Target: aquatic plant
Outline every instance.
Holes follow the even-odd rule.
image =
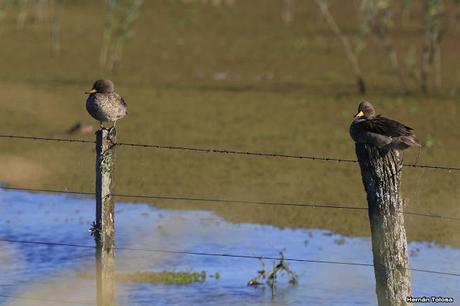
[[[23,28],[25,24],[28,20],[32,20],[35,25],[37,26],[46,24],[49,19],[51,15],[51,11],[52,1],[46,0],[19,0],[18,5],[19,9],[17,17],[17,28],[19,29]]]
[[[408,25],[409,23],[411,10],[413,5],[413,1],[411,0],[404,0],[402,1],[401,14],[401,25],[404,27]]]
[[[408,79],[412,80],[414,82],[418,80],[418,64],[417,49],[415,46],[411,46],[407,51],[405,56],[404,63],[405,69]]]
[[[345,51],[346,56],[351,65],[354,72],[359,93],[362,94],[366,93],[367,90],[365,81],[363,75],[359,62],[358,57],[358,53],[353,47],[353,45],[350,39],[342,30],[337,23],[330,11],[328,2],[325,0],[314,0],[319,8],[322,15],[331,29],[334,33],[340,40]]]
[[[18,4],[19,4],[19,11],[17,17],[16,25],[18,29],[24,28],[23,27],[27,18],[29,14],[29,0],[20,0]]]
[[[51,34],[51,50],[53,55],[59,55],[61,50],[61,25],[62,15],[64,7],[66,0],[52,0],[51,3],[52,7]]]
[[[262,280],[265,280],[265,283],[271,288],[272,297],[276,296],[276,281],[279,275],[285,273],[290,276],[288,283],[295,286],[298,282],[298,278],[296,274],[291,270],[289,266],[286,262],[283,252],[279,252],[280,257],[277,262],[275,259],[273,262],[273,271],[267,271],[265,264],[261,258],[259,259],[263,268],[257,272],[257,276],[248,281],[247,285],[249,286],[258,287],[263,285]]]
[[[361,0],[360,12],[361,20],[361,28],[365,28],[365,31],[370,32],[375,40],[383,49],[387,55],[391,66],[398,78],[399,83],[403,92],[408,94],[408,88],[406,82],[406,74],[404,68],[400,63],[396,49],[389,36],[390,32],[394,27],[392,0]]]
[[[14,0],[3,0],[5,1],[0,1],[0,21],[5,18],[7,14],[13,6]]]
[[[119,0],[108,0],[108,11],[106,19],[106,24],[104,32],[103,43],[101,51],[101,65],[102,67],[106,66],[109,71],[117,71],[121,62],[124,46],[128,40],[132,37],[133,33],[132,29],[135,21],[138,17],[140,9],[144,1],[142,0],[129,0],[127,4],[124,8],[122,14],[121,22],[118,25],[115,16],[115,11]],[[113,46],[112,43],[112,36],[115,26],[117,29],[115,33],[116,35],[113,39]]]
[[[283,1],[282,20],[287,24],[288,24],[292,22],[294,18],[294,0],[283,0]]]
[[[114,29],[116,20],[115,16],[115,12],[118,4],[118,0],[107,0],[107,11],[105,19],[103,35],[101,48],[100,55],[100,64],[101,68],[105,67],[107,60],[110,45],[113,29]]]
[[[450,22],[455,25],[456,23],[457,27],[459,23],[460,25],[460,0],[453,0],[454,4],[454,9],[451,11],[453,11],[452,16]]]
[[[21,1],[10,0],[0,1],[0,21],[15,4],[17,5],[16,28],[21,30],[26,25],[27,21],[31,20],[35,26],[50,31],[50,41],[52,55],[57,55],[60,53],[61,45],[61,24],[63,11],[66,0],[19,0]]]
[[[205,271],[197,272],[173,272],[163,271],[161,272],[141,272],[121,274],[116,274],[115,278],[117,281],[132,282],[154,283],[173,284],[177,284],[182,285],[194,283],[202,283],[206,281],[206,277],[207,275]]]
[[[165,271],[157,272],[150,271],[148,272],[122,273],[117,273],[115,276],[116,281],[125,282],[151,283],[158,284],[168,284],[185,285],[195,283],[204,283],[207,278],[215,278],[217,281],[221,276],[219,272],[214,273],[209,275],[206,271],[197,272],[187,271],[173,272],[169,271]],[[85,279],[91,279],[95,278],[95,275],[91,273],[79,273],[78,276]]]
[[[424,94],[428,92],[428,77],[431,66],[434,68],[434,78],[436,87],[441,87],[441,49],[440,44],[442,36],[441,33],[441,18],[443,14],[443,4],[441,0],[424,0],[424,42],[422,51],[421,70],[420,78],[421,84],[421,90]]]

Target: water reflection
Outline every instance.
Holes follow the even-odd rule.
[[[153,301],[159,305],[375,305],[373,268],[368,267],[299,263],[290,263],[291,267],[299,276],[299,284],[295,287],[288,285],[286,279],[280,279],[276,298],[272,301],[270,290],[256,289],[246,286],[246,282],[256,274],[261,264],[256,260],[233,258],[193,256],[127,250],[120,249],[116,253],[117,272],[156,271],[206,271],[210,274],[218,272],[222,275],[218,280],[210,278],[204,283],[188,285],[160,285],[125,283],[118,283],[117,300],[119,305],[151,305]],[[317,229],[282,229],[267,225],[229,223],[211,212],[158,209],[150,205],[118,203],[116,209],[117,246],[126,248],[184,250],[201,252],[224,253],[276,256],[280,250],[285,250],[286,257],[349,262],[373,262],[369,237],[348,237]],[[75,305],[82,303],[94,304],[96,294],[94,281],[77,277],[82,272],[94,272],[94,249],[72,247],[0,242],[0,305],[35,305],[39,302],[48,305],[62,305],[62,301],[70,301]],[[14,191],[0,191],[0,239],[46,241],[87,245],[95,245],[87,230],[94,218],[94,200],[57,195],[37,194]],[[432,270],[460,273],[460,249],[444,247],[428,242],[410,242],[410,267]],[[460,277],[412,272],[414,295],[436,295],[451,296],[460,302]],[[272,264],[266,260],[268,268]]]

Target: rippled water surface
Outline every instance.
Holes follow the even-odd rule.
[[[256,275],[261,266],[258,260],[237,258],[181,255],[153,252],[148,250],[183,250],[199,252],[276,256],[282,249],[287,257],[317,260],[368,263],[373,262],[369,237],[347,237],[323,230],[313,229],[283,229],[266,225],[230,223],[210,212],[159,209],[149,205],[124,203],[116,203],[116,231],[117,239],[116,266],[118,272],[155,271],[205,271],[209,274],[220,273],[221,279],[208,278],[206,282],[189,285],[170,285],[127,283],[117,283],[117,305],[376,305],[375,290],[373,267],[330,264],[290,262],[290,267],[299,275],[299,284],[295,286],[287,285],[288,278],[279,278],[277,294],[273,300],[269,288],[254,288],[246,286],[247,281]],[[88,231],[94,216],[94,200],[60,195],[36,194],[14,191],[0,191],[0,239],[11,242],[0,241],[0,305],[63,305],[63,300],[72,305],[95,305],[95,280],[80,278],[80,272],[94,272],[94,248],[86,248],[18,243],[13,240],[53,242],[93,246],[94,242]],[[411,268],[460,273],[460,250],[450,247],[444,247],[428,242],[411,242],[409,246]],[[460,277],[432,274],[413,271],[412,278],[414,295],[433,295],[455,297],[454,305],[460,305]],[[127,250],[122,248],[135,248],[144,250]],[[267,266],[271,268],[271,262],[266,261]]]

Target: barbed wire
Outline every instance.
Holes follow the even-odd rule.
[[[357,163],[357,160],[316,156],[297,155],[278,153],[258,152],[196,147],[178,146],[151,144],[123,143],[117,143],[116,146],[149,148],[167,150],[172,150],[233,155],[294,159],[316,160],[321,161],[331,161],[345,163]],[[195,201],[234,204],[242,204],[317,208],[354,210],[363,211],[367,211],[367,207],[315,204],[289,203],[283,202],[218,199],[170,196],[148,195],[116,194],[113,195],[117,197],[168,200]],[[279,257],[265,256],[257,256],[241,254],[217,253],[188,251],[156,249],[116,247],[115,250],[176,254],[197,256],[220,257],[247,259],[279,260]],[[0,138],[5,138],[25,140],[59,142],[95,144],[95,141],[76,139],[37,137],[33,136],[4,135],[0,135]],[[373,264],[367,263],[335,261],[319,260],[295,258],[285,258],[286,261],[305,263],[326,264],[373,267]],[[53,242],[0,239],[1,242],[42,245],[85,248],[90,249],[95,249],[95,246],[67,243],[57,243]],[[19,188],[13,188],[4,186],[0,186],[2,189],[72,194],[87,195],[95,196],[95,192],[85,192],[61,190]],[[94,303],[75,301],[68,301],[0,295],[2,297],[17,299],[26,299],[47,302],[65,304],[94,305]],[[417,164],[403,164],[407,167],[456,171],[460,171],[459,167],[436,166]],[[411,212],[400,212],[406,215],[412,215],[417,216],[450,220],[460,220],[460,218]],[[442,275],[460,277],[459,273],[446,272],[413,268],[409,268],[410,271]]]
[[[303,203],[282,202],[262,201],[258,201],[223,199],[202,198],[194,197],[167,196],[153,195],[144,195],[122,194],[113,194],[113,197],[146,199],[169,200],[187,201],[206,202],[211,202],[221,204],[240,204],[257,205],[261,206],[265,205],[270,206],[286,207],[309,208],[340,209],[356,211],[368,211],[367,207],[350,206],[340,205],[313,204]],[[25,188],[0,186],[0,189],[11,190],[16,190],[32,192],[58,193],[95,196],[95,192],[85,192],[50,189],[45,189]],[[406,215],[448,220],[456,221],[460,221],[460,218],[448,216],[414,212],[406,211],[395,211]]]
[[[124,247],[114,247],[115,250],[157,253],[175,254],[196,256],[217,257],[237,258],[241,259],[274,260],[279,260],[281,257],[267,256],[259,256],[242,254],[220,253],[175,250],[157,249],[134,248]],[[93,246],[71,243],[48,242],[42,241],[18,240],[10,239],[0,239],[0,242],[39,245],[55,246],[70,247],[92,249],[97,249]],[[284,260],[292,262],[322,264],[328,264],[352,266],[356,266],[373,267],[374,265],[370,263],[349,262],[307,259],[285,257]],[[447,272],[414,268],[409,268],[408,270],[417,272],[451,276],[460,277],[460,273]]]
[[[337,158],[321,156],[296,155],[292,154],[276,153],[265,152],[245,151],[223,149],[211,148],[206,148],[183,146],[162,145],[156,144],[149,144],[127,143],[122,142],[115,145],[119,146],[136,147],[169,150],[188,151],[202,153],[209,153],[233,155],[252,156],[291,159],[298,159],[318,161],[327,161],[343,163],[358,163],[358,161],[353,159]],[[0,138],[5,138],[26,140],[41,141],[61,142],[80,143],[95,144],[95,141],[76,139],[53,138],[29,136],[7,135],[0,135]],[[415,164],[404,164],[405,167],[442,170],[455,171],[460,171],[460,167],[454,167],[433,165]]]
[[[218,154],[239,155],[254,156],[265,157],[282,158],[293,159],[302,159],[324,161],[329,161],[351,163],[357,163],[357,160],[337,158],[327,157],[312,156],[277,153],[262,152],[244,151],[222,149],[210,148],[189,147],[183,146],[175,146],[167,145],[147,144],[122,143],[117,143],[116,146],[123,146],[136,147],[149,148],[171,150],[188,151],[204,153],[214,153]]]
[[[0,189],[9,190],[15,190],[22,191],[35,192],[54,193],[72,194],[79,195],[86,195],[95,196],[95,192],[74,191],[64,190],[50,189],[30,188],[12,187],[4,186],[0,186]]]
[[[81,143],[88,143],[95,144],[95,141],[84,140],[78,139],[58,138],[39,137],[33,136],[8,135],[0,134],[0,138],[8,138],[13,139],[28,140],[39,141],[60,142]]]

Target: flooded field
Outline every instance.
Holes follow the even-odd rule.
[[[219,273],[220,279],[207,277],[206,282],[184,285],[117,282],[117,305],[151,305],[153,300],[158,305],[265,305],[375,305],[374,274],[372,267],[320,263],[288,262],[291,268],[298,276],[298,285],[290,286],[287,277],[279,278],[276,296],[272,299],[270,287],[258,288],[249,287],[245,284],[256,275],[261,266],[257,259],[232,258],[158,253],[151,250],[175,250],[180,251],[277,257],[280,250],[290,258],[337,262],[372,263],[370,239],[366,237],[351,237],[320,229],[282,229],[278,227],[248,223],[235,224],[227,221],[209,211],[170,210],[142,204],[116,203],[117,250],[116,255],[116,273],[128,273],[154,271],[206,271],[208,275]],[[39,245],[1,241],[0,257],[0,305],[21,306],[42,304],[51,305],[62,305],[65,300],[72,305],[95,304],[95,281],[80,276],[95,269],[95,249],[56,245]],[[62,195],[37,194],[15,191],[0,191],[0,239],[14,241],[36,241],[93,246],[94,242],[88,231],[94,216],[94,200]],[[411,268],[454,273],[460,273],[460,248],[444,247],[432,242],[410,242],[409,247]],[[455,297],[456,302],[452,305],[460,305],[460,277],[434,274],[412,271],[414,295],[434,295]],[[271,267],[271,261],[265,260],[267,267]]]
[[[428,70],[426,93],[421,88],[427,16],[422,1],[393,1],[390,13],[373,15],[389,17],[392,22],[386,33],[406,77],[407,92],[401,89],[395,68],[388,59],[387,51],[370,32],[362,44],[362,4],[376,1],[327,1],[338,26],[356,50],[367,87],[366,95],[357,92],[356,80],[340,40],[318,10],[318,1],[264,0],[160,0],[138,1],[49,0],[19,1],[0,1],[0,39],[5,47],[0,49],[0,181],[12,188],[45,189],[93,193],[95,182],[95,148],[93,143],[48,142],[6,138],[15,135],[94,141],[99,124],[85,110],[85,93],[97,78],[111,79],[128,104],[128,116],[117,123],[117,142],[214,149],[213,153],[124,146],[116,147],[115,193],[148,197],[117,199],[117,272],[182,271],[222,275],[219,279],[209,277],[202,283],[175,285],[118,282],[117,299],[120,305],[176,304],[189,305],[375,305],[373,267],[299,262],[289,262],[300,278],[297,287],[287,285],[288,278],[280,280],[276,298],[272,301],[270,290],[245,286],[262,266],[257,259],[197,256],[131,250],[127,248],[277,256],[282,249],[287,258],[368,263],[372,261],[366,198],[357,164],[323,159],[355,159],[355,147],[348,130],[360,100],[371,100],[378,113],[413,127],[422,148],[404,151],[404,163],[450,167],[454,169],[403,168],[402,193],[405,215],[411,268],[460,273],[459,261],[460,235],[460,162],[457,154],[460,148],[460,56],[460,5],[450,1],[438,17],[443,30],[438,52]],[[0,190],[0,238],[9,242],[0,242],[0,305],[62,305],[61,300],[94,305],[94,252],[93,248],[11,242],[32,240],[94,246],[88,231],[95,214],[92,199]],[[458,277],[412,272],[414,294],[455,296],[458,305]],[[121,18],[135,2],[143,7],[121,26],[129,33],[110,28],[110,3],[120,3],[113,17]],[[232,150],[310,156],[320,160],[217,154],[215,150]],[[247,202],[269,202],[350,207],[362,209],[342,209],[252,205]],[[121,58],[115,70],[101,64],[104,50],[109,51],[105,60],[111,62],[114,49]],[[107,31],[113,29],[115,48],[107,48]],[[85,130],[71,131],[79,123]]]
[[[359,101],[366,98],[375,104],[377,112],[405,123],[414,128],[423,146],[421,150],[405,151],[405,162],[456,167],[460,143],[458,87],[459,47],[459,28],[451,27],[443,39],[442,56],[443,88],[422,96],[413,84],[413,94],[401,94],[379,46],[370,43],[362,54],[369,90],[365,96],[358,94],[340,43],[320,16],[314,0],[295,5],[295,20],[286,25],[280,17],[281,0],[235,1],[233,6],[212,6],[210,1],[146,1],[133,27],[133,36],[127,43],[118,73],[100,70],[99,62],[106,9],[103,1],[80,0],[67,3],[62,11],[60,54],[50,54],[49,24],[35,20],[32,8],[21,27],[17,27],[22,6],[15,4],[0,22],[0,37],[8,48],[0,48],[1,134],[7,134],[94,140],[94,134],[67,134],[68,130],[78,122],[96,129],[98,125],[85,111],[85,92],[98,77],[111,78],[129,105],[129,115],[117,124],[119,142],[199,147],[355,159],[354,145],[348,134],[348,129]],[[323,204],[366,207],[366,202],[357,164],[301,160],[290,160],[120,147],[117,151],[116,192],[130,194]],[[1,138],[0,143],[0,162],[4,168],[0,173],[0,179],[12,187],[57,189],[73,191],[92,191],[94,187],[94,145],[84,144],[31,142]],[[164,208],[210,209],[226,220],[237,223],[255,223],[291,228],[320,228],[348,235],[368,235],[368,223],[361,213],[322,210],[317,214],[290,208],[260,209],[243,205],[208,205],[198,202],[157,200],[155,204]],[[402,183],[406,211],[459,217],[459,172],[405,168]],[[460,247],[459,226],[449,221],[408,217],[406,221],[409,240],[434,242]],[[420,6],[416,4],[408,27],[391,34],[403,57],[407,45],[420,47]],[[340,7],[340,1],[331,1],[334,16],[346,32],[355,35],[358,26],[348,19],[356,13],[353,6]]]

